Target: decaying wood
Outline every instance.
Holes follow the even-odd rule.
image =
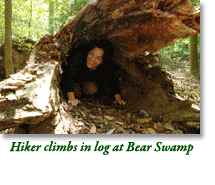
[[[16,126],[20,124],[28,123],[29,124],[36,124],[41,122],[48,118],[53,114],[56,114],[59,104],[59,93],[57,89],[58,85],[57,80],[58,63],[56,61],[52,61],[45,64],[41,66],[39,65],[32,68],[27,68],[25,72],[20,72],[14,75],[9,79],[1,82],[1,94],[0,101],[1,105],[0,110],[0,129],[8,128]],[[10,86],[15,87],[10,89]],[[28,76],[27,74],[31,72]],[[40,73],[37,72],[40,71]]]
[[[90,4],[77,15],[73,20],[62,27],[55,36],[51,35],[44,35],[37,44],[30,57],[24,69],[7,80],[0,82],[0,129],[15,127],[25,123],[30,124],[29,133],[46,133],[46,131],[37,131],[45,129],[46,125],[52,123],[52,130],[48,133],[76,133],[76,131],[69,131],[55,132],[55,128],[66,128],[65,123],[71,124],[72,120],[64,113],[60,107],[62,103],[59,96],[59,76],[61,72],[59,67],[62,62],[66,62],[65,57],[70,49],[78,47],[81,42],[105,37],[116,44],[120,54],[120,57],[117,62],[121,68],[122,96],[127,102],[127,106],[132,107],[137,107],[144,110],[151,115],[162,116],[168,123],[177,119],[180,121],[199,121],[200,114],[191,108],[192,103],[185,101],[179,101],[176,97],[174,91],[173,83],[169,75],[155,59],[152,53],[160,50],[162,48],[174,44],[177,39],[181,38],[185,38],[200,32],[200,11],[198,7],[195,7],[186,0],[113,0],[100,0],[95,4]],[[161,130],[159,123],[156,127]]]

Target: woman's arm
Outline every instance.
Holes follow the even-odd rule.
[[[118,69],[117,66],[113,65],[108,66],[106,69],[104,69],[103,68],[104,74],[106,74],[107,79],[109,87],[111,88],[111,91],[110,91],[112,95],[114,95],[116,101],[114,103],[116,104],[117,103],[121,105],[125,105],[126,103],[123,99],[122,101],[121,95],[120,84],[117,73]]]
[[[68,100],[72,100],[75,99],[75,93],[73,92],[69,92],[67,93],[68,99]]]
[[[82,63],[81,63],[82,56],[81,52],[76,52],[78,53],[69,53],[70,57],[67,58],[67,61],[68,65],[65,65],[63,71],[63,81],[62,85],[64,86],[64,89],[67,95],[68,99],[68,103],[72,104],[73,106],[77,106],[76,105],[81,102],[80,101],[76,99],[74,91],[75,80],[76,81],[78,77],[78,72],[81,67]]]

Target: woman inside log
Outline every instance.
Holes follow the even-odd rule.
[[[115,62],[117,56],[114,45],[110,41],[104,40],[94,40],[88,43],[82,44],[75,50],[71,50],[68,54],[67,61],[67,65],[62,65],[63,73],[63,78],[61,84],[61,86],[68,99],[68,103],[73,106],[77,106],[81,102],[78,98],[84,93],[88,95],[97,95],[108,97],[110,96],[115,97],[115,102],[121,105],[125,105],[126,103],[121,97],[120,93],[119,80],[116,75],[117,71],[117,66]]]

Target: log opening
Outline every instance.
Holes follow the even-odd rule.
[[[199,121],[200,117],[199,112],[191,108],[192,103],[188,101],[178,101],[175,95],[172,81],[169,74],[164,69],[158,61],[153,53],[166,46],[172,45],[177,39],[187,37],[200,32],[199,19],[200,11],[186,0],[169,1],[157,0],[151,0],[141,1],[129,0],[125,2],[120,0],[111,1],[109,0],[100,0],[94,5],[90,4],[84,9],[70,22],[61,28],[55,36],[51,35],[46,35],[41,38],[32,52],[25,68],[11,77],[11,78],[0,83],[0,103],[3,108],[8,103],[14,106],[12,114],[8,113],[8,110],[1,110],[0,115],[0,129],[8,128],[23,124],[29,124],[33,127],[38,127],[37,130],[43,128],[54,118],[53,125],[60,123],[70,125],[71,118],[65,115],[62,106],[63,101],[59,94],[59,86],[61,70],[60,65],[65,62],[68,51],[73,50],[79,46],[83,41],[88,42],[94,39],[105,38],[117,44],[121,55],[117,62],[120,67],[121,72],[119,77],[123,82],[121,86],[122,96],[127,102],[129,107],[135,107],[145,111],[151,115],[160,116],[168,122],[175,121]],[[34,129],[31,133],[35,133]]]

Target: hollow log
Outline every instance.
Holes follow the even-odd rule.
[[[81,43],[95,39],[106,38],[115,43],[119,49],[120,57],[117,61],[120,67],[122,83],[121,84],[122,97],[127,101],[127,106],[140,108],[150,114],[163,117],[166,122],[177,121],[200,121],[200,113],[196,109],[192,108],[192,102],[188,101],[179,101],[176,97],[174,91],[174,85],[169,74],[164,69],[154,58],[153,52],[159,51],[162,48],[174,44],[177,39],[189,37],[200,32],[200,7],[195,7],[186,0],[103,0],[98,0],[96,3],[90,4],[79,13],[73,20],[62,26],[55,36],[51,35],[44,35],[37,44],[23,70],[0,83],[0,130],[18,126],[22,124],[30,124],[32,128],[37,126],[37,130],[29,133],[47,133],[42,131],[47,123],[49,126],[51,121],[53,127],[51,133],[60,133],[53,131],[56,126],[65,123],[71,124],[71,120],[62,110],[62,100],[59,94],[59,84],[61,71],[60,66],[65,60],[68,51],[77,48]]]

